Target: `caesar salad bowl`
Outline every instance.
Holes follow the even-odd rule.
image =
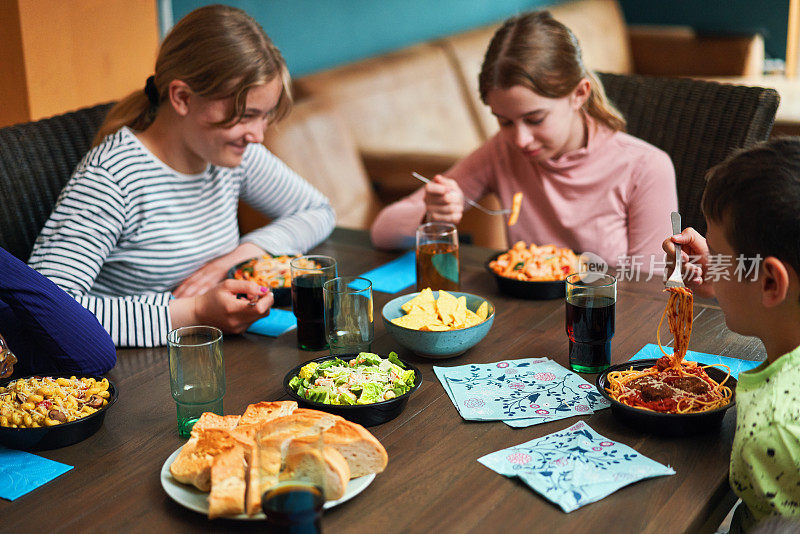
[[[412,394],[418,390],[423,380],[421,371],[413,365],[398,358],[394,357],[392,361],[399,362],[399,366],[406,371],[410,378],[410,373],[413,372],[413,385],[409,385],[407,391],[387,400],[379,400],[365,404],[333,404],[309,399],[295,391],[298,381],[290,384],[295,377],[299,377],[301,370],[309,364],[321,365],[337,358],[349,363],[359,357],[359,353],[346,355],[327,356],[311,360],[295,367],[286,374],[283,381],[283,385],[287,394],[301,406],[334,414],[366,427],[378,425],[396,418],[405,408]],[[318,395],[312,398],[322,399],[325,395]]]

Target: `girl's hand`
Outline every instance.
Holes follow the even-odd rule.
[[[431,183],[425,184],[425,200],[428,222],[446,222],[454,224],[458,224],[462,218],[463,212],[464,196],[457,182],[441,175],[436,175]]]
[[[230,253],[210,261],[190,276],[173,291],[173,295],[177,298],[193,297],[206,293],[226,277],[229,270],[236,265],[251,258],[266,254],[261,248],[251,243],[243,243]]]
[[[683,278],[686,286],[693,290],[697,296],[709,298],[714,297],[713,287],[709,281],[704,280],[704,275],[707,271],[709,250],[705,238],[692,228],[688,227],[681,232],[668,238],[661,244],[667,255],[668,262],[667,273],[671,272],[675,263],[675,249],[674,244],[681,244],[681,249]],[[688,263],[691,256],[692,262]]]
[[[242,333],[256,320],[269,314],[274,299],[270,290],[250,281],[227,279],[215,286],[210,290],[196,297],[176,299],[170,303],[170,312],[173,328],[191,325],[207,325],[219,327],[224,333]]]

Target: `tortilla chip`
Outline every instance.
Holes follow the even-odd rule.
[[[431,288],[425,288],[417,295],[402,305],[401,308],[404,312],[409,313],[414,306],[425,308],[429,305],[432,306],[435,300]]]
[[[436,308],[439,316],[444,324],[448,325],[454,322],[453,316],[458,305],[457,300],[454,296],[441,289],[439,292],[439,297],[436,301]]]
[[[476,315],[482,320],[486,320],[488,316],[488,303],[485,301],[483,301],[478,308],[476,312]]]
[[[410,329],[419,330],[421,326],[426,323],[422,320],[421,320],[419,315],[405,315],[391,320],[391,322],[399,326]]]
[[[464,327],[466,328],[477,325],[483,321],[476,313],[471,311],[471,310],[466,309],[465,323]]]
[[[447,325],[428,324],[423,326],[420,330],[425,331],[448,331],[452,329],[451,327]]]

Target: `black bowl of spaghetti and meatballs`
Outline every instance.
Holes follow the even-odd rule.
[[[733,394],[737,382],[724,368],[697,366],[712,381],[729,390],[728,394],[718,402],[701,405],[716,392],[712,383],[686,373],[670,373],[664,358],[632,361],[610,367],[597,377],[596,384],[599,391],[610,402],[613,415],[621,421],[638,430],[661,435],[680,436],[714,431],[718,428],[727,410],[736,404]],[[620,395],[619,388],[612,388],[612,383],[618,376],[628,374],[624,395]],[[689,410],[687,399],[703,399]],[[652,374],[645,374],[653,368]]]

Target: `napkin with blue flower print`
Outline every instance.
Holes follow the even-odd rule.
[[[597,501],[625,486],[644,479],[675,474],[674,470],[642,455],[628,446],[608,439],[594,431],[582,420],[564,430],[486,455],[478,459],[481,464],[504,476],[519,478],[536,492],[568,512]]]
[[[574,416],[587,414],[608,407],[609,403],[597,392],[596,388],[576,374],[547,358],[528,358],[484,364],[473,364],[455,367],[434,367],[434,371],[463,419],[478,421],[501,420],[513,427],[524,427]]]

